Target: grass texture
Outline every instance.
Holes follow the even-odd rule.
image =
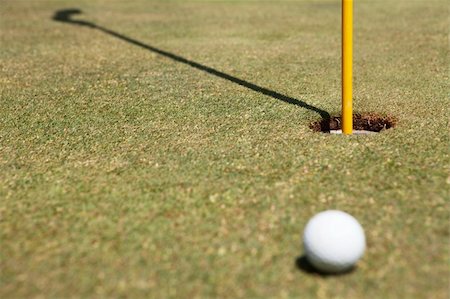
[[[354,112],[372,112],[397,118],[397,126],[378,135],[344,137],[312,132],[308,126],[326,113],[337,115],[340,110],[340,1],[206,1],[2,0],[0,14],[0,298],[370,298],[449,298],[449,189],[448,4],[444,1],[355,1],[354,58]],[[364,226],[368,242],[367,252],[351,275],[325,277],[300,270],[295,263],[302,254],[301,232],[310,216],[325,209],[342,209],[354,215]],[[51,20],[56,10],[77,8],[85,12],[73,18],[103,27],[104,30]],[[148,49],[112,35],[111,31],[146,45]]]

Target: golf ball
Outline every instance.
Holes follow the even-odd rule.
[[[346,271],[353,267],[362,256],[365,250],[366,244],[364,230],[357,220],[352,216],[342,211],[334,210],[329,210],[318,213],[310,219],[305,228],[303,236],[303,241],[306,257],[311,264],[317,269],[323,272],[330,273],[337,273]]]

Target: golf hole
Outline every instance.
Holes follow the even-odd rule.
[[[396,125],[396,121],[394,117],[384,115],[380,115],[375,113],[368,113],[366,114],[353,114],[353,134],[374,134],[392,128]],[[342,134],[341,120],[341,116],[332,116],[332,117],[320,120],[312,123],[310,127],[313,131],[318,132],[336,134]]]

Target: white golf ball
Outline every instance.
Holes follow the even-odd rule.
[[[317,214],[309,220],[304,231],[303,240],[306,257],[311,264],[317,269],[323,272],[330,273],[336,273],[343,272],[352,268],[364,253],[366,245],[364,230],[356,219],[352,216],[344,212],[336,210],[328,210]]]

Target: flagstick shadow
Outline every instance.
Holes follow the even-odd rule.
[[[72,19],[73,15],[82,14],[82,11],[78,9],[66,9],[62,10],[56,11],[52,19],[55,21],[96,29],[110,35],[134,45],[145,49],[178,62],[188,65],[194,68],[229,81],[257,92],[281,101],[304,108],[317,113],[324,119],[330,119],[330,114],[326,111],[304,102],[257,85],[239,78],[230,75],[222,72],[215,69],[185,58],[167,51],[162,50],[103,27],[87,21],[77,20]]]

